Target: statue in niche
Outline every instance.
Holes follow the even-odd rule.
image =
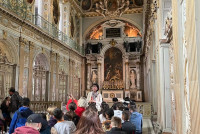
[[[130,72],[130,82],[131,86],[130,84],[130,89],[135,89],[136,87],[136,83],[135,85],[136,81],[136,73],[134,69],[133,68]]]
[[[97,70],[93,70],[92,73],[92,77],[91,78],[92,84],[96,84],[98,79]]]

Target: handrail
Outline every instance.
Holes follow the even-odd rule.
[[[15,2],[11,4],[10,0],[0,0],[0,7],[2,7],[14,13],[18,16],[27,21],[30,22],[43,30],[43,31],[51,36],[56,39],[62,42],[64,46],[67,46],[73,49],[82,55],[85,55],[84,47],[79,45],[72,39],[64,33],[57,28],[57,26],[51,23],[45,19],[41,16],[39,15],[35,15],[31,13],[28,13],[27,10],[28,6],[27,6],[25,1],[23,1],[23,2],[19,0],[19,1],[16,0]]]

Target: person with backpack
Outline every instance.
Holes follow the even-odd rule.
[[[16,92],[14,87],[11,87],[9,90],[9,95],[11,96],[10,103],[10,113],[11,111],[10,116],[12,118],[16,110],[17,111],[22,105],[22,98],[17,91]]]
[[[9,134],[12,134],[16,128],[23,126],[25,126],[26,121],[28,117],[32,114],[33,114],[32,110],[30,110],[29,105],[30,105],[30,101],[29,98],[23,98],[22,103],[23,106],[18,109],[20,110],[17,110],[14,114],[13,118],[10,125]]]

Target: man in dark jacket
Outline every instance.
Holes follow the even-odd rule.
[[[122,131],[121,128],[122,127],[121,120],[119,117],[112,117],[111,122],[111,130],[106,132],[106,134],[126,134],[126,132]]]
[[[123,111],[122,116],[123,121],[124,119],[124,123],[122,125],[122,130],[126,132],[128,134],[134,134],[135,132],[135,127],[129,120],[130,116],[130,112],[127,110],[125,111]]]
[[[14,111],[17,111],[21,105],[20,102],[21,104],[21,100],[19,99],[23,99],[22,98],[17,91],[16,92],[14,87],[12,87],[9,89],[9,93],[11,97],[10,103],[11,117],[12,118],[14,113],[16,112]]]
[[[31,113],[32,115],[33,113],[29,108],[30,101],[29,98],[23,98],[22,102],[23,106],[19,108],[20,109],[16,111],[14,115],[10,125],[9,134],[12,134],[16,128],[23,126],[25,126],[26,121],[29,115],[30,117]]]

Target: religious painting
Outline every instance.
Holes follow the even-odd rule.
[[[123,74],[122,57],[122,52],[118,49],[114,47],[113,47],[109,49],[108,49],[105,54],[104,63],[104,79],[105,81],[116,80],[123,80]]]
[[[81,2],[81,6],[83,10],[87,11],[91,9],[92,5],[92,0],[82,0]]]
[[[107,7],[109,11],[116,11],[118,8],[119,4],[118,0],[108,0],[107,3]]]
[[[60,17],[59,9],[59,5],[57,0],[53,0],[53,20],[54,24],[56,24],[57,25],[59,21],[59,15]]]

